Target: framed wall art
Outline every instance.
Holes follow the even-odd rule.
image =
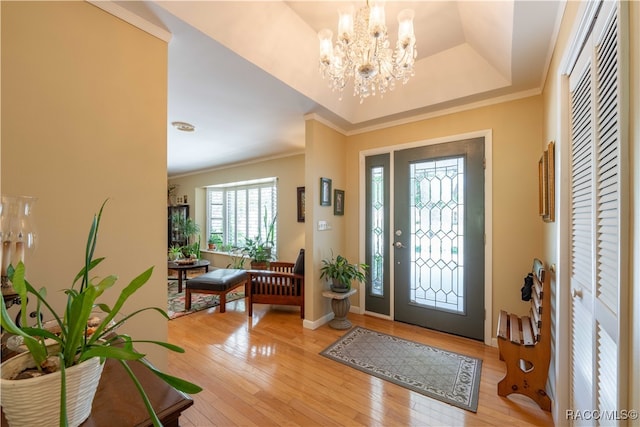
[[[539,214],[545,222],[555,222],[555,144],[552,140],[544,152],[538,163],[539,191]]]
[[[332,182],[330,178],[320,177],[320,206],[331,206],[331,194]]]
[[[297,187],[297,222],[305,222],[305,187]]]
[[[336,189],[335,191],[334,189],[334,215],[344,215],[344,199],[345,195],[344,190],[340,190]]]

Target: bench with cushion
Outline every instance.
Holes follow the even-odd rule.
[[[226,297],[227,293],[241,286],[245,286],[248,276],[246,270],[236,269],[216,269],[214,270],[186,281],[185,308],[188,311],[191,307],[191,293],[202,293],[219,295],[220,301],[220,313],[225,313]],[[245,289],[245,297],[246,295],[246,287]]]
[[[500,359],[506,363],[507,372],[505,376],[498,384],[498,395],[505,397],[513,393],[525,395],[534,400],[543,410],[551,411],[551,401],[545,390],[550,362],[551,335],[550,330],[551,323],[550,282],[549,274],[545,270],[543,263],[539,259],[534,259],[533,268],[533,283],[531,291],[531,305],[528,315],[521,316],[501,310],[498,320],[497,334]]]
[[[304,320],[304,249],[301,248],[296,263],[280,262],[270,262],[268,270],[249,270],[247,291],[248,295],[248,315],[252,316],[253,303],[281,305],[294,305],[300,307],[300,316]]]

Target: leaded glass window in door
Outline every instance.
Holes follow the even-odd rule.
[[[410,167],[410,218],[411,234],[410,303],[425,306],[435,309],[464,313],[464,244],[464,156],[455,158],[437,159],[413,163]]]
[[[370,211],[372,227],[370,231],[371,253],[371,266],[370,270],[371,278],[371,294],[378,296],[384,296],[384,279],[385,235],[386,231],[384,226],[385,222],[385,214],[384,193],[385,187],[383,167],[373,167],[370,172],[371,188],[371,200]]]

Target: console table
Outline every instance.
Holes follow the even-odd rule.
[[[335,329],[347,329],[351,328],[352,324],[347,318],[350,308],[350,296],[356,294],[357,290],[353,288],[347,292],[341,293],[330,291],[326,291],[322,292],[323,297],[331,298],[331,307],[335,317],[329,322],[329,326]]]
[[[86,427],[141,426],[151,426],[152,424],[145,406],[133,382],[119,362],[111,359],[107,359],[93,403],[91,415],[81,426]],[[145,390],[160,420],[164,426],[179,427],[178,419],[184,410],[193,405],[193,401],[190,397],[167,384],[151,372],[139,362],[128,362],[130,366]],[[1,426],[9,426],[2,413]],[[52,398],[58,399],[58,395]]]

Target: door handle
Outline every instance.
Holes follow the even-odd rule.
[[[406,248],[406,247],[402,242],[396,241],[398,242],[395,242],[394,246],[397,248]]]
[[[580,289],[572,288],[571,292],[572,298],[577,298],[582,299],[583,295],[582,290]]]

